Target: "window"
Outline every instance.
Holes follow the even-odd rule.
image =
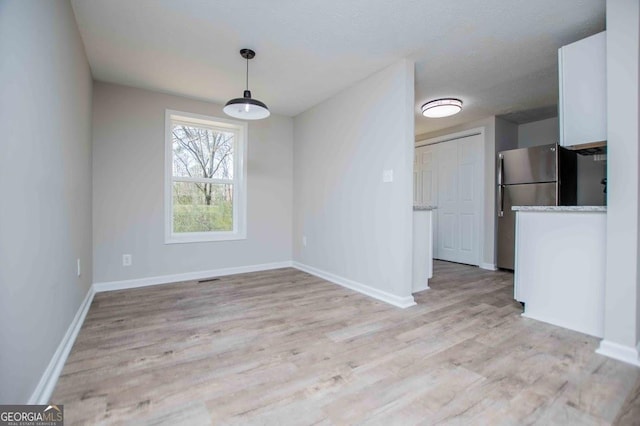
[[[165,217],[165,243],[172,243],[242,239],[246,238],[246,150],[247,124],[239,122],[188,113],[166,110]]]

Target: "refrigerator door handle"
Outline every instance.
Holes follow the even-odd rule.
[[[497,175],[498,187],[498,217],[504,217],[504,192],[503,175],[504,161],[504,157],[501,152],[498,156],[498,177]]]

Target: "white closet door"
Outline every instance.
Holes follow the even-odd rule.
[[[468,137],[421,147],[416,149],[414,173],[414,190],[416,203],[438,206],[434,216],[434,257],[438,259],[475,265],[479,265],[480,257],[480,224],[483,201],[480,196],[483,183],[481,169],[483,165],[482,138],[479,134]]]
[[[458,204],[458,145],[456,140],[435,145],[437,146],[438,194],[438,201],[436,214],[438,217],[438,227],[436,231],[438,235],[438,243],[436,247],[436,258],[459,262],[457,252],[459,247]]]
[[[482,165],[482,141],[480,136],[476,135],[458,140],[458,193],[457,206],[459,237],[456,256],[458,262],[470,264],[479,265],[480,257],[479,232],[483,201],[480,196],[482,183],[480,169]]]
[[[414,203],[421,205],[436,205],[437,199],[437,178],[436,180],[437,171],[435,168],[435,150],[434,146],[424,146],[415,149],[414,172]]]

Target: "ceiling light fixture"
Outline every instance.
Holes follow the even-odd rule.
[[[462,110],[463,101],[453,98],[441,98],[443,99],[438,99],[425,103],[422,107],[422,113],[425,117],[432,118],[440,118],[450,116],[456,114]]]
[[[255,52],[250,49],[240,49],[240,55],[247,60],[246,71],[246,90],[245,90],[242,98],[236,98],[227,102],[223,110],[229,116],[240,119],[253,120],[267,118],[270,114],[268,107],[262,102],[251,97],[251,93],[248,85],[249,59],[255,58]]]

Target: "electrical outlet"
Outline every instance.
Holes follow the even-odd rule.
[[[388,170],[383,170],[383,182],[386,183],[393,182],[393,169],[386,169]]]
[[[80,277],[81,275],[81,262],[79,258],[77,260],[77,276]]]
[[[132,264],[132,255],[130,254],[123,254],[122,259],[122,265],[125,266],[131,266]]]
[[[305,248],[307,245],[307,238],[308,237],[304,236],[302,238],[302,244]]]

